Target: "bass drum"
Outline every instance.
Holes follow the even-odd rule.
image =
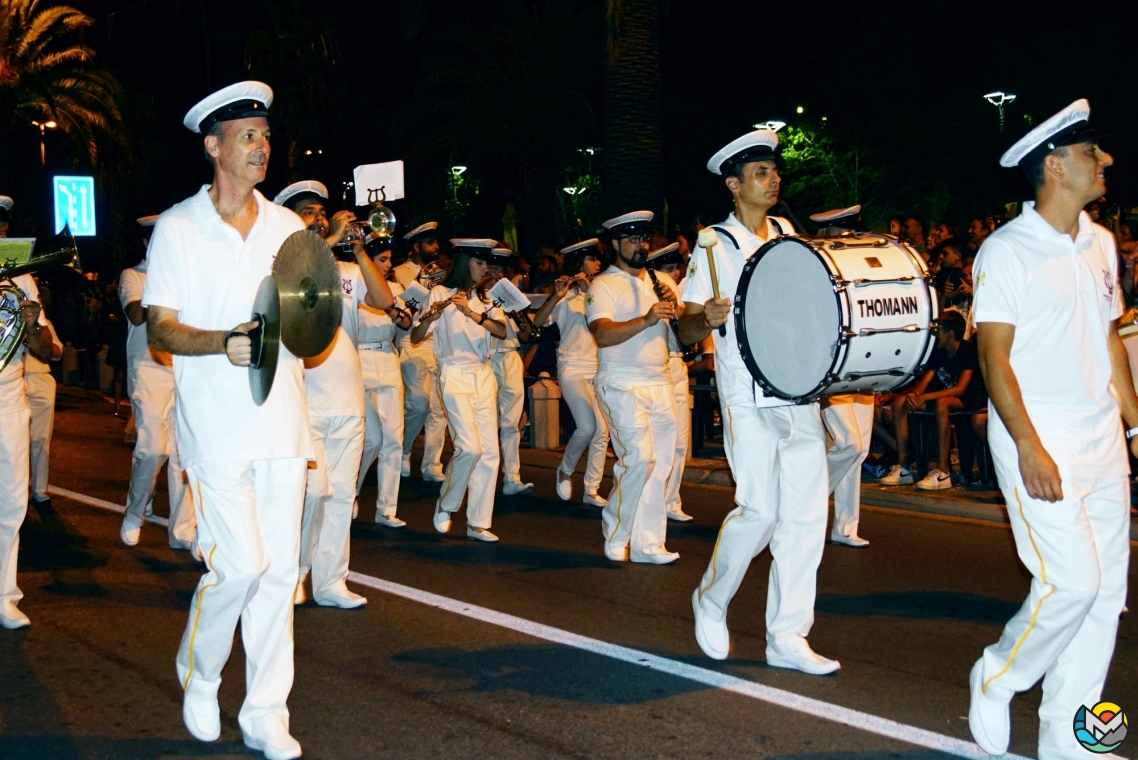
[[[829,395],[868,391],[886,392],[899,388],[914,378],[928,361],[935,343],[933,332],[937,310],[936,292],[929,285],[927,268],[913,249],[889,236],[849,233],[837,238],[815,240],[781,236],[764,245],[744,264],[734,302],[733,312],[741,355],[753,378],[766,394],[801,403]]]

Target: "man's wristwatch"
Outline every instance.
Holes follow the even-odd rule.
[[[1138,427],[1134,427],[1126,430],[1126,436],[1127,440],[1129,440],[1137,436],[1138,436]]]

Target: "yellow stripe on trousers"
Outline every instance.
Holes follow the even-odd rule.
[[[1014,662],[1020,649],[1035,626],[1044,601],[1054,594],[1055,590],[1053,586],[1038,602],[1032,614],[1027,627],[1016,643],[1004,667],[997,673],[984,682],[982,690],[985,694],[992,682],[1006,674]],[[1014,490],[1020,514],[1027,529],[1030,542],[1040,564],[1041,581],[1047,585],[1047,577],[1045,564],[1034,538],[1033,531],[1027,519],[1017,486]]]
[[[712,555],[710,564],[712,571],[712,579],[706,588],[699,588],[698,598],[701,603],[704,594],[714,586],[718,578],[717,560],[718,552],[724,531],[728,523],[740,515],[741,512],[730,516],[725,520],[721,527]],[[727,408],[728,426],[727,433],[730,439],[731,449],[734,452],[733,417],[729,406]]]
[[[186,678],[183,684],[183,691],[187,690],[195,670],[193,653],[196,636],[200,622],[202,601],[205,591],[216,586],[220,581],[220,574],[215,571],[212,564],[212,557],[217,548],[216,543],[211,549],[209,555],[205,560],[208,570],[218,575],[218,582],[204,586],[198,591],[194,621],[188,645],[188,655],[189,667]],[[204,503],[202,499],[200,481],[197,485],[198,499],[197,506],[200,514]]]
[[[615,488],[617,505],[616,516],[616,524],[612,533],[606,540],[610,543],[619,530],[621,522],[621,515],[623,502],[622,497],[622,477],[629,471],[624,459],[624,454],[627,450],[621,441],[614,423],[612,413],[608,406],[603,400],[598,388],[596,395],[598,402],[603,408],[604,413],[608,418],[610,432],[621,452],[620,462],[622,469],[621,476],[617,478]]]

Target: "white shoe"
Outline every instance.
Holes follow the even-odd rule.
[[[221,731],[219,707],[216,695],[216,691],[208,687],[198,687],[192,680],[190,687],[185,693],[183,703],[183,720],[187,729],[195,739],[204,742],[216,742],[220,736]]]
[[[934,468],[920,481],[916,483],[916,488],[923,490],[942,490],[951,489],[953,486],[950,474],[942,472],[938,469]]]
[[[498,542],[499,538],[493,533],[487,529],[481,528],[476,528],[472,526],[468,526],[467,533],[468,538],[485,542]]]
[[[887,486],[908,485],[913,483],[913,477],[911,471],[898,464],[892,466],[887,474],[878,480],[878,484]]]
[[[441,505],[437,503],[433,517],[433,525],[438,532],[445,534],[449,532],[451,525],[451,514],[441,509]]]
[[[411,471],[410,460],[411,459],[407,458],[402,460],[401,465],[401,477],[410,477]]]
[[[358,500],[353,502],[352,517],[353,522],[358,518],[359,509]]]
[[[336,607],[342,609],[353,609],[361,607],[367,604],[367,599],[361,595],[355,593],[348,589],[343,582],[323,592],[319,596],[314,593],[314,600],[318,605],[328,607]]]
[[[300,573],[294,593],[294,606],[299,606],[305,604],[307,600],[307,597],[305,589],[305,583],[307,576],[307,571]]]
[[[571,499],[572,495],[572,474],[565,474],[558,466],[556,477],[556,492],[560,499],[567,501]]]
[[[846,545],[857,548],[863,548],[869,545],[869,541],[855,534],[849,536],[839,533],[831,533],[830,542]]]
[[[689,522],[693,520],[692,516],[684,512],[682,508],[678,508],[674,511],[669,511],[667,514],[667,519],[678,522]]]
[[[633,563],[655,564],[658,565],[669,564],[678,560],[680,556],[678,552],[669,552],[662,546],[647,552],[631,554],[630,558]]]
[[[389,516],[377,513],[375,519],[375,523],[392,528],[402,528],[406,526],[406,522],[394,515]]]
[[[205,555],[199,543],[196,535],[192,543],[190,551],[192,555],[198,562],[205,563]]]
[[[10,630],[14,630],[30,626],[30,619],[11,602],[5,602],[0,609],[0,627]]]
[[[978,660],[971,671],[969,680],[970,688],[970,704],[968,716],[968,724],[974,740],[983,750],[993,755],[1002,755],[1006,753],[1010,742],[1010,699],[1006,701],[991,694],[985,694],[982,687],[982,660]]]
[[[258,737],[243,731],[243,737],[245,745],[252,749],[263,752],[267,760],[293,760],[302,756],[301,744],[288,732],[280,718],[270,718],[261,722],[259,728],[263,735]]]
[[[698,645],[705,654],[714,660],[724,660],[728,657],[730,649],[730,637],[725,621],[718,623],[708,620],[701,607],[699,599],[699,588],[693,592],[692,600],[695,622],[695,634]]]
[[[604,547],[604,556],[608,559],[617,562],[629,562],[629,550],[628,546],[618,547],[606,543]]]
[[[128,515],[124,520],[120,530],[120,538],[123,544],[132,547],[139,544],[142,524],[134,525],[131,521],[131,519]]]
[[[608,504],[608,500],[598,494],[586,494],[582,500],[583,503],[604,508]]]
[[[515,482],[511,481],[506,481],[503,485],[503,495],[520,495],[532,492],[534,488],[534,484],[530,483]]]
[[[422,473],[422,477],[423,481],[441,483],[445,481],[445,474],[442,467],[423,470]]]
[[[766,651],[766,659],[768,666],[795,670],[814,675],[825,675],[837,672],[840,668],[840,663],[817,654],[811,648],[805,638],[800,637],[779,647],[768,644]]]

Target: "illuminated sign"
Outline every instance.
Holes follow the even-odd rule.
[[[55,233],[59,234],[66,225],[73,236],[94,236],[96,232],[94,178],[89,176],[57,176],[52,179],[55,211]]]

